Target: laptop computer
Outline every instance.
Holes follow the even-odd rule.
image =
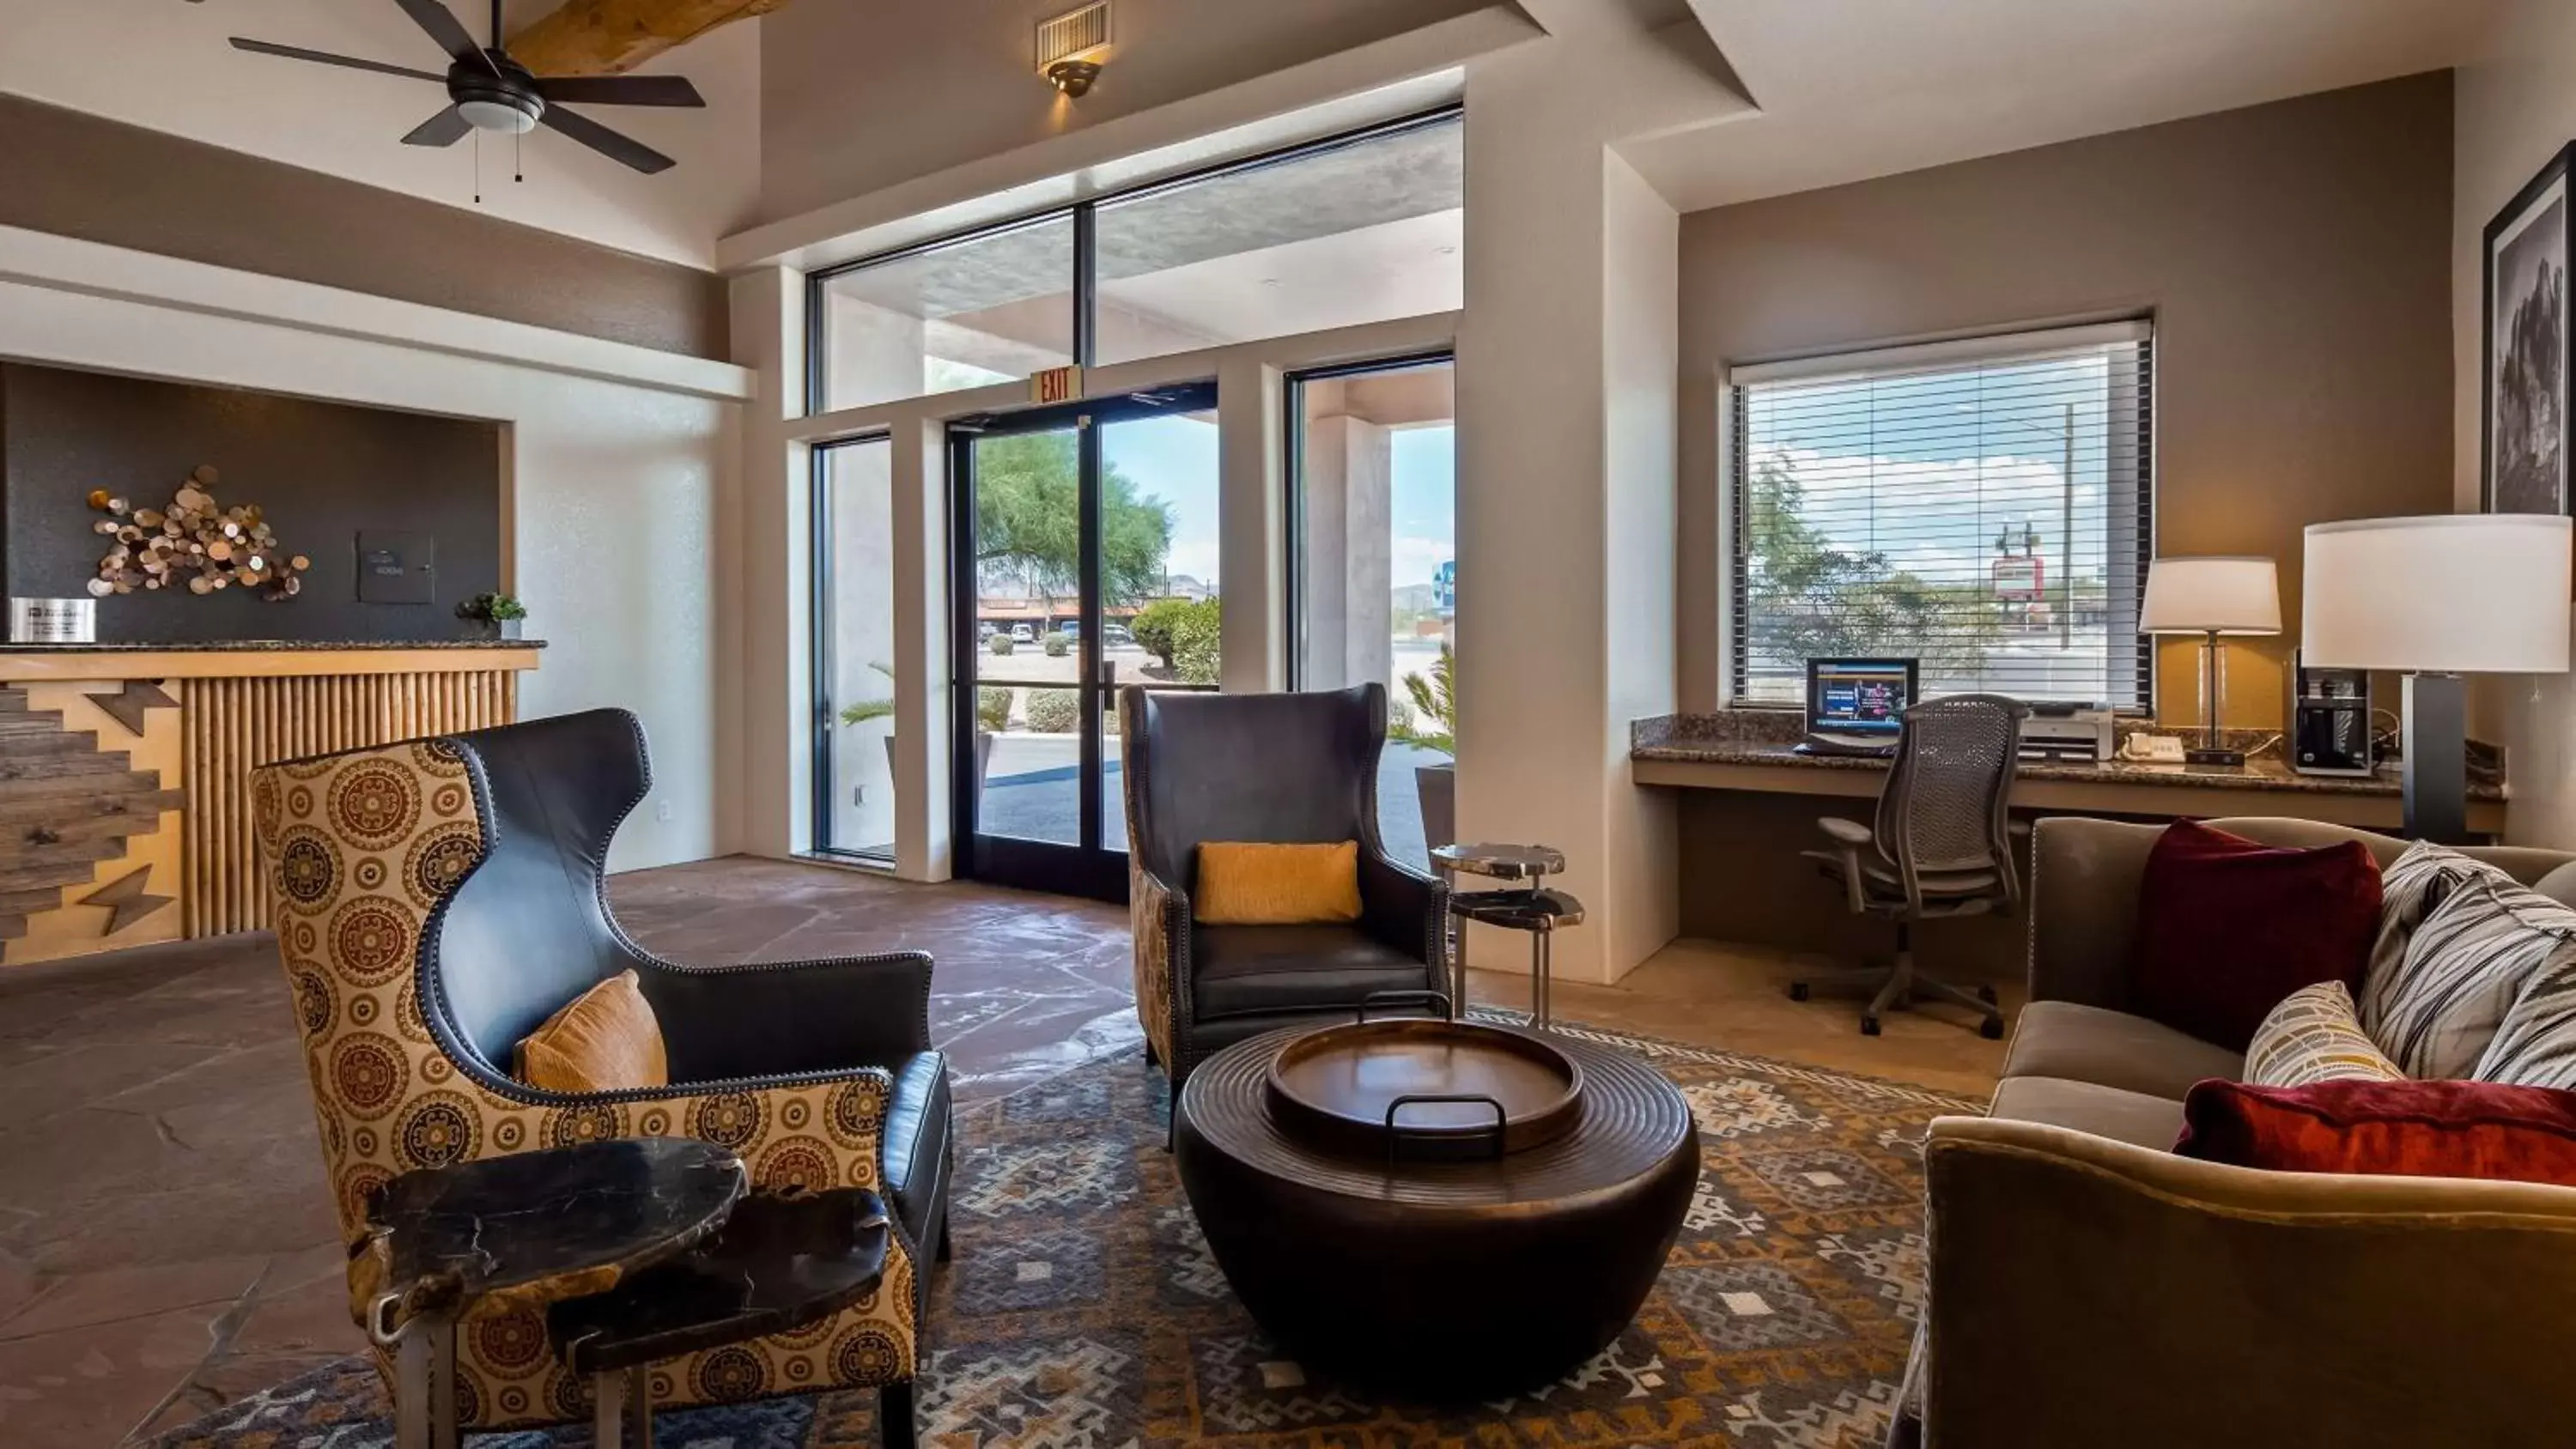
[[[1903,713],[1918,697],[1918,661],[1911,658],[1812,658],[1807,661],[1806,738],[1797,748],[1802,753],[1881,757],[1894,755],[1901,732]]]

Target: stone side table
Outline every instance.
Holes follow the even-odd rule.
[[[659,1138],[604,1141],[514,1154],[405,1173],[388,1184],[369,1207],[370,1233],[352,1260],[352,1302],[363,1305],[363,1327],[396,1357],[395,1412],[398,1449],[457,1449],[456,1324],[475,1305],[500,1298],[536,1307],[602,1293],[635,1274],[686,1251],[718,1230],[747,1191],[747,1173],[733,1153],[703,1142]]]

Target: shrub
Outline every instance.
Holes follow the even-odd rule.
[[[1010,656],[1014,651],[1013,641],[1009,635],[998,633],[989,637],[986,642],[987,651],[994,656]]]
[[[1221,625],[1221,608],[1218,600],[1211,599],[1190,605],[1174,626],[1170,661],[1181,683],[1215,684],[1219,676]]]
[[[1006,687],[986,686],[978,689],[976,699],[976,716],[980,729],[990,733],[999,733],[1006,730],[1013,705],[1013,691]]]
[[[1072,641],[1063,633],[1050,633],[1044,638],[1043,649],[1046,656],[1052,658],[1060,658],[1068,655]]]
[[[1071,733],[1079,728],[1080,693],[1073,689],[1032,689],[1027,692],[1024,709],[1027,725],[1033,731],[1044,733]]]
[[[1167,668],[1174,667],[1174,629],[1192,607],[1187,600],[1167,598],[1148,604],[1134,616],[1129,625],[1131,633],[1137,644],[1153,655]]]

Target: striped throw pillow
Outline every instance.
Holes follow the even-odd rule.
[[[2474,1071],[2477,1081],[2576,1091],[2576,945],[2568,945],[2528,977]]]
[[[2361,1029],[2349,990],[2341,981],[2325,981],[2296,990],[2270,1012],[2255,1032],[2248,1047],[2243,1080],[2260,1086],[2295,1087],[2336,1080],[2401,1080],[2404,1075]]]
[[[2576,974],[2576,911],[2520,886],[2480,878],[2456,885],[2413,931],[2375,1028],[2364,1008],[2364,1028],[2407,1076],[2419,1079],[2472,1077],[2485,1061],[2507,1017],[2532,982]]]
[[[2501,869],[2437,844],[2418,840],[2383,870],[2380,927],[2355,999],[2361,1025],[2375,1040],[2388,1041],[2385,1025],[2394,1001],[2409,940],[2434,908],[2460,883],[2482,879],[2511,884],[2511,877]]]

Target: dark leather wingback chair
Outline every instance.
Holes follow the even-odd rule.
[[[645,739],[632,714],[602,710],[274,765],[255,772],[252,792],[277,932],[304,1041],[332,1189],[346,1240],[363,1236],[369,1192],[406,1170],[597,1138],[672,1136],[710,1140],[739,1154],[758,1190],[872,1187],[894,1206],[897,1227],[880,1292],[820,1326],[654,1366],[654,1407],[839,1388],[879,1387],[888,1443],[909,1443],[928,1265],[945,1251],[951,1095],[944,1060],[927,1039],[931,959],[923,952],[703,969],[672,964],[635,945],[610,914],[603,893],[604,858],[617,827],[650,788]],[[664,1034],[671,1085],[578,1095],[539,1090],[509,1077],[514,1044],[585,988],[631,968]],[[584,1417],[587,1386],[547,1352],[541,1309],[490,1304],[469,1314],[458,1339],[463,1427],[505,1430]]]
[[[1238,695],[1158,693],[1127,686],[1119,698],[1138,1006],[1150,1048],[1176,1090],[1196,1063],[1227,1045],[1282,1026],[1345,1015],[1374,992],[1442,990],[1447,887],[1388,858],[1377,825],[1377,775],[1385,738],[1386,696],[1373,682],[1341,691]],[[1326,843],[1357,840],[1362,918],[1356,925],[1195,925],[1189,901],[1201,842]]]

